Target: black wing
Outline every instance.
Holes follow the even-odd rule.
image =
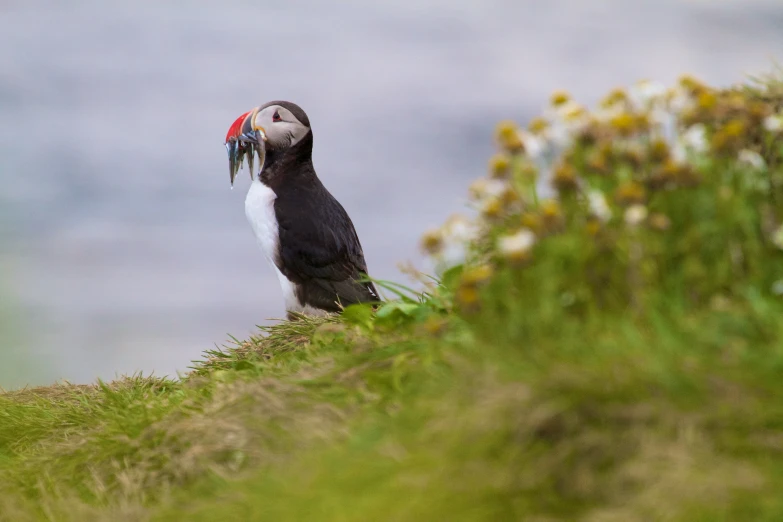
[[[344,306],[361,302],[371,302],[380,300],[373,284],[357,281],[367,274],[367,268],[360,242],[352,223],[343,206],[317,181],[314,185],[293,187],[290,191],[279,191],[275,203],[275,211],[279,229],[279,252],[278,267],[285,276],[296,284],[297,297],[305,304],[331,311],[340,311],[337,301]]]

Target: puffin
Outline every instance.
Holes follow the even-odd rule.
[[[362,247],[352,221],[344,208],[327,189],[317,175],[312,161],[313,135],[308,116],[297,104],[277,99],[252,109],[236,119],[229,129],[225,141],[229,162],[231,188],[245,159],[248,165],[251,181],[245,200],[245,214],[264,256],[275,271],[282,289],[287,319],[292,320],[300,314],[317,316],[340,312],[348,305],[360,303],[378,304],[381,300],[372,282],[368,280],[368,271]],[[257,158],[259,167],[257,173],[253,167]]]

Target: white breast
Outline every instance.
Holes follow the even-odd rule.
[[[246,196],[245,207],[246,215],[261,248],[265,256],[277,274],[282,290],[285,303],[285,310],[293,311],[310,315],[323,315],[324,311],[302,304],[297,298],[294,292],[294,285],[276,266],[274,259],[278,251],[279,244],[278,225],[274,209],[274,204],[276,197],[275,192],[259,181],[254,179]]]
[[[254,180],[251,185],[246,197],[245,206],[246,216],[265,256],[277,274],[283,293],[286,310],[301,311],[302,307],[294,293],[294,286],[280,271],[274,263],[274,257],[276,256],[279,244],[278,227],[274,209],[274,202],[276,198],[274,191],[258,180]]]

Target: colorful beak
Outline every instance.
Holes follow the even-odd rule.
[[[262,168],[265,156],[265,148],[266,136],[264,128],[255,126],[254,121],[260,108],[255,108],[236,119],[229,129],[226,136],[225,145],[228,153],[230,173],[230,180],[232,187],[237,174],[246,157],[248,164],[251,181],[254,174],[254,159],[257,154],[259,161],[259,167]]]

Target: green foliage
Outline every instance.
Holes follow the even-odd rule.
[[[502,180],[501,192],[479,198],[479,217],[449,224],[451,234],[461,226],[462,260],[443,264],[438,280],[426,279],[423,294],[391,282],[375,282],[395,298],[378,306],[352,305],[337,317],[300,317],[262,329],[261,335],[210,352],[179,382],[140,376],[89,386],[60,385],[0,394],[0,521],[53,520],[688,520],[781,520],[783,514],[783,419],[783,258],[775,235],[783,219],[783,159],[775,130],[720,137],[729,121],[773,117],[780,106],[773,91],[735,89],[717,92],[687,78],[680,85],[700,102],[681,115],[682,132],[698,123],[710,148],[677,160],[654,148],[637,112],[623,109],[605,120],[589,120],[557,160],[558,200],[541,199],[531,189],[531,138],[505,123],[497,133],[503,152],[491,165],[492,180]],[[446,230],[427,234],[423,245],[436,255],[449,249]],[[614,148],[629,139],[646,143],[641,161]],[[739,161],[741,150],[756,150],[764,164]],[[610,218],[585,195],[600,190]],[[664,189],[656,184],[660,173],[677,179]],[[557,92],[552,101],[562,110],[569,96]],[[629,93],[612,93],[612,103],[625,103]],[[606,172],[595,172],[601,149]]]

